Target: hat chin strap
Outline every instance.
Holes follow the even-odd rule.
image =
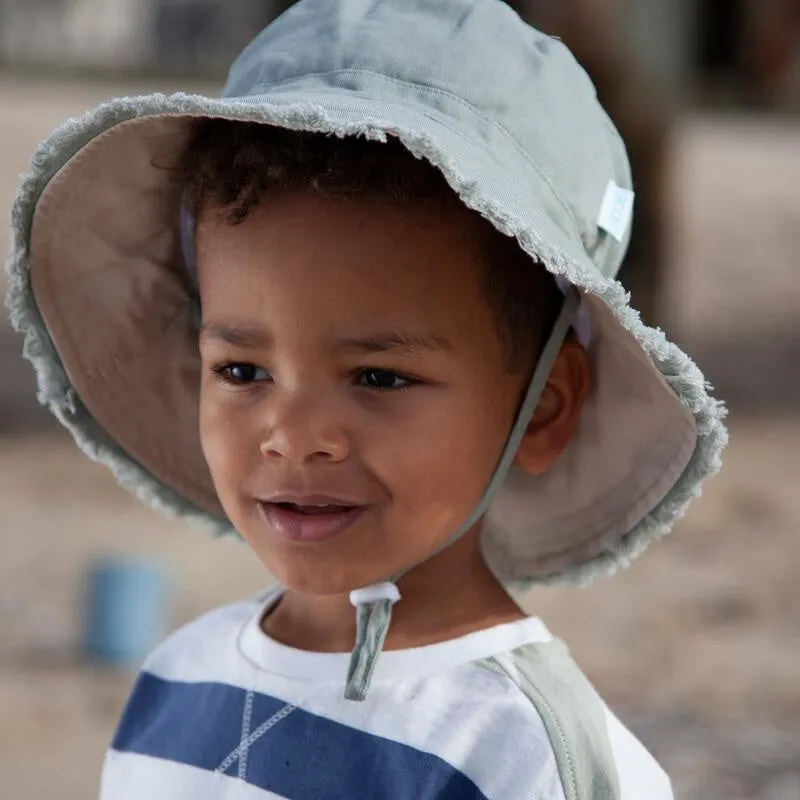
[[[426,559],[431,558],[456,542],[485,514],[498,488],[503,484],[538,403],[550,372],[580,307],[580,298],[577,290],[571,286],[566,289],[564,304],[532,376],[529,386],[503,452],[482,498],[468,519],[447,541]],[[356,607],[357,615],[356,639],[348,670],[345,698],[362,702],[367,696],[379,656],[382,651],[391,620],[393,606],[400,598],[400,593],[395,584],[401,577],[414,568],[417,564],[395,575],[388,581],[373,584],[350,592],[350,601]]]

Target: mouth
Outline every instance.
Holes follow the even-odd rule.
[[[261,516],[276,533],[283,538],[293,541],[306,542],[319,542],[331,539],[345,532],[362,514],[366,510],[366,506],[353,504],[335,498],[321,497],[298,498],[289,500],[277,497],[270,500],[259,500],[258,505]]]

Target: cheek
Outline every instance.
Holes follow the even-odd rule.
[[[511,425],[513,412],[489,395],[474,391],[438,398],[438,402],[431,402],[403,420],[398,420],[381,433],[373,467],[391,489],[397,511],[419,516],[430,529],[458,525],[470,514],[483,494],[504,446]]]
[[[199,427],[202,449],[218,494],[227,511],[229,502],[236,492],[236,488],[252,466],[251,461],[258,456],[258,449],[247,426],[245,417],[231,412],[224,403],[215,398],[212,392],[201,390],[199,414]]]

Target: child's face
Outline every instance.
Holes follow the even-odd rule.
[[[217,211],[204,213],[198,230],[198,264],[204,328],[200,338],[203,366],[200,424],[204,452],[225,512],[268,569],[292,590],[322,594],[345,592],[386,578],[427,558],[466,520],[482,496],[503,447],[528,376],[510,373],[495,318],[482,292],[482,252],[469,216],[462,209],[440,212],[363,199],[343,201],[296,193],[270,197],[239,225],[230,226]]]

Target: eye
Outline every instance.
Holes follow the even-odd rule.
[[[252,364],[246,363],[227,363],[214,368],[214,371],[220,379],[225,383],[236,385],[241,385],[267,381],[271,379],[270,375],[267,371]]]
[[[396,390],[405,389],[417,382],[409,377],[385,370],[377,369],[368,369],[361,372],[359,378],[360,385],[380,390]]]

